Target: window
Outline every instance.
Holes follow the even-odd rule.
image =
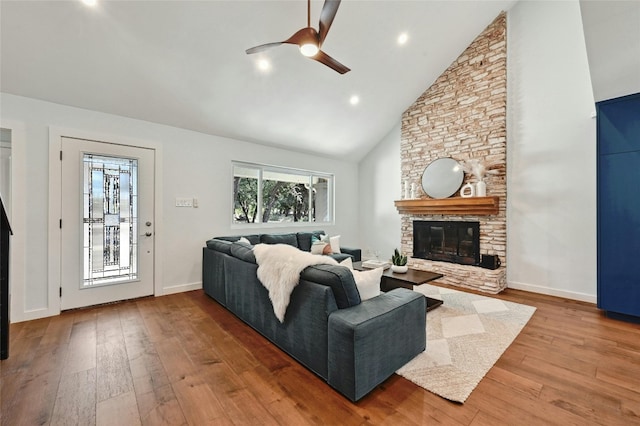
[[[232,224],[253,224],[266,223],[273,224],[284,223],[288,224],[297,223],[327,223],[333,221],[333,175],[323,173],[255,164],[233,162],[233,203]]]

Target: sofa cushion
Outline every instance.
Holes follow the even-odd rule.
[[[357,305],[361,303],[361,299],[355,283],[354,277],[349,269],[335,265],[329,265],[322,264],[306,267],[301,274],[300,279],[313,282],[331,287],[333,291],[337,306],[341,309]]]
[[[242,242],[233,242],[230,249],[233,256],[241,260],[255,264],[256,262],[255,256],[253,252],[253,246],[249,244]]]
[[[208,240],[206,243],[207,247],[211,249],[215,250],[231,255],[231,248],[232,242],[221,239],[213,238],[215,239]]]
[[[260,244],[261,236],[260,234],[252,234],[250,235],[245,235],[244,237],[249,240],[252,245]]]
[[[298,247],[300,250],[309,252],[311,250],[312,240],[315,238],[319,240],[320,236],[324,234],[324,231],[314,231],[312,232],[299,232],[295,235],[297,235]]]
[[[353,257],[352,261],[361,261],[361,249],[349,248],[350,247],[341,246],[341,253],[344,254],[348,254],[352,256]]]
[[[261,242],[260,239],[261,236],[258,234],[253,234],[249,235],[242,235],[230,236],[216,237],[216,239],[225,240],[231,242],[235,242],[241,240],[239,239],[243,237],[246,239],[253,245],[259,244]]]
[[[298,247],[298,242],[296,234],[291,233],[289,234],[262,234],[260,243],[271,244],[286,244],[290,245],[294,247]]]

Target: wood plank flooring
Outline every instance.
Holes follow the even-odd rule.
[[[497,297],[538,307],[532,319],[463,405],[449,402],[395,375],[358,403],[353,404],[200,291],[130,301],[64,313],[59,316],[11,325],[10,359],[0,362],[0,425],[207,425],[303,425],[310,424],[371,425],[375,424],[516,425],[640,425],[640,325],[609,319],[590,304],[508,289]]]

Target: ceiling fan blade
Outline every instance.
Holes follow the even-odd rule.
[[[279,42],[268,43],[251,48],[246,50],[246,54],[251,54],[258,53],[271,48],[278,46],[282,44],[294,44],[301,45],[305,42],[312,42],[317,43],[317,32],[312,28],[308,27],[299,30],[286,40]]]
[[[322,51],[320,51],[314,56],[310,58],[315,60],[331,68],[337,72],[343,74],[350,71],[350,69],[328,55]]]
[[[306,27],[299,30],[286,40],[283,43],[295,44],[300,45],[304,44],[306,42],[310,42],[317,43],[317,34],[316,30],[310,27]]]
[[[319,45],[321,46],[324,40],[325,39],[334,19],[341,1],[342,0],[325,0],[320,16],[319,27],[318,35],[319,33]]]
[[[253,47],[246,50],[246,54],[252,54],[261,52],[280,45],[286,42],[272,42],[274,43],[269,43]]]

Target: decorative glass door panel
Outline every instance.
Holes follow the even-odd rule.
[[[61,137],[61,245],[60,266],[61,310],[69,309],[135,298],[154,294],[154,248],[155,244],[154,197],[155,151],[151,149],[65,137]]]
[[[83,247],[84,275],[82,283],[83,288],[101,285],[109,285],[137,279],[137,249],[138,245],[137,226],[137,177],[138,161],[133,159],[110,157],[91,154],[83,154],[84,179],[83,184],[83,224],[84,230]]]

